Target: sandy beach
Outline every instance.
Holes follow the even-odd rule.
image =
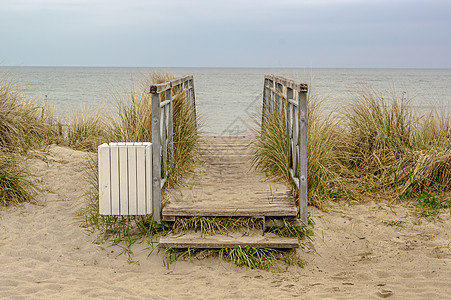
[[[85,194],[88,188],[84,178],[89,156],[85,153],[58,146],[50,146],[46,152],[37,152],[25,162],[37,176],[40,191],[36,198],[38,204],[25,204],[17,207],[1,208],[0,216],[0,298],[23,299],[83,299],[90,298],[113,299],[243,299],[288,299],[292,298],[311,299],[377,299],[381,298],[400,299],[451,299],[451,219],[449,211],[444,211],[439,220],[431,221],[423,219],[421,225],[413,225],[418,220],[414,208],[372,202],[365,204],[332,204],[328,213],[310,207],[315,225],[312,243],[298,253],[305,263],[305,268],[291,266],[279,272],[269,272],[240,267],[212,257],[201,260],[175,262],[168,268],[163,263],[162,254],[155,250],[150,256],[146,244],[133,245],[136,263],[128,264],[126,256],[120,254],[121,248],[95,243],[96,235],[90,235],[77,219],[77,215],[87,202]],[[389,226],[389,221],[404,221],[401,227]]]

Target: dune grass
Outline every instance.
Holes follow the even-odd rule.
[[[32,177],[25,167],[21,156],[25,155],[30,150],[43,148],[51,143],[61,141],[62,137],[54,118],[52,109],[46,106],[40,105],[35,101],[26,98],[17,91],[19,89],[12,83],[4,80],[0,82],[0,205],[4,206],[15,205],[24,202],[31,202],[35,192],[35,188],[32,182]]]
[[[35,187],[30,178],[30,175],[26,169],[21,166],[19,159],[11,154],[8,154],[0,152],[0,206],[4,206],[17,205],[24,202],[33,202],[33,196],[36,192]]]
[[[330,117],[322,117],[321,102],[318,98],[309,93],[308,98],[308,114],[307,119],[308,129],[308,179],[309,203],[320,208],[324,208],[326,200],[341,190],[340,174],[339,176],[340,166],[338,156],[338,144],[339,140],[337,123]],[[256,141],[254,145],[253,156],[253,165],[264,172],[269,177],[275,180],[284,182],[290,186],[296,197],[298,192],[296,186],[292,180],[289,169],[289,155],[287,147],[286,126],[285,112],[276,109],[272,109],[272,113],[264,115],[263,126],[257,124],[256,135]]]
[[[28,99],[19,93],[17,87],[10,82],[2,81],[0,83],[0,147],[3,151],[18,152],[26,153],[30,149],[40,148],[61,140],[61,136],[54,118],[52,109],[40,104],[36,101]]]
[[[441,117],[433,113],[423,116],[419,116],[413,112],[408,101],[394,94],[387,97],[372,90],[365,90],[355,97],[352,107],[345,113],[346,127],[344,134],[345,145],[342,149],[342,163],[350,170],[348,175],[372,192],[377,193],[388,192],[391,198],[396,199],[432,192],[441,193],[451,191],[451,159],[450,120],[449,116]]]
[[[98,109],[92,112],[88,112],[83,106],[79,111],[75,112],[70,120],[67,132],[66,142],[68,146],[74,149],[84,151],[96,152],[98,145],[108,141],[108,129],[106,121],[106,117],[101,109]]]
[[[425,115],[419,115],[412,110],[408,100],[394,93],[387,95],[368,88],[361,90],[355,94],[349,107],[340,117],[326,116],[321,110],[321,102],[309,93],[308,100],[308,182],[309,204],[325,210],[327,200],[339,199],[363,201],[378,199],[393,201],[405,199],[418,200],[424,194],[432,194],[443,197],[448,197],[451,190],[451,126],[449,114],[440,116],[435,111]],[[296,187],[289,177],[289,159],[286,147],[286,129],[284,112],[275,112],[266,116],[262,127],[258,128],[253,159],[254,165],[263,171],[271,178],[287,182],[297,194]]]

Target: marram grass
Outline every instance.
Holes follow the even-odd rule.
[[[436,114],[431,113],[426,116],[417,116],[412,110],[409,102],[395,94],[386,96],[371,90],[366,90],[358,94],[351,107],[345,115],[346,129],[343,135],[342,162],[348,171],[348,175],[361,186],[371,187],[369,192],[389,192],[394,199],[411,195],[416,195],[433,191],[438,193],[451,191],[451,161],[450,118],[446,115],[441,117]]]
[[[23,202],[32,202],[35,190],[31,175],[22,162],[21,155],[26,154],[29,150],[42,148],[54,142],[60,142],[62,137],[53,116],[53,110],[48,107],[40,105],[35,101],[28,99],[16,91],[18,88],[11,83],[4,81],[0,81],[0,206],[16,205]]]
[[[391,201],[405,199],[414,199],[425,193],[445,194],[451,192],[451,130],[449,114],[439,115],[433,112],[421,117],[414,112],[406,99],[395,94],[385,95],[370,89],[363,89],[356,93],[347,109],[339,118],[324,115],[320,109],[319,102],[309,94],[308,101],[308,182],[309,204],[323,209],[328,199],[338,199],[364,201],[368,199],[385,199]],[[263,127],[258,128],[253,159],[254,165],[266,173],[270,178],[286,182],[297,193],[296,187],[289,177],[289,159],[286,147],[286,136],[285,113],[272,109],[274,113],[264,116]]]
[[[0,81],[0,150],[25,153],[29,150],[44,147],[51,143],[61,141],[61,136],[54,118],[52,108],[39,104],[35,101],[26,98],[18,92],[16,87],[10,82]]]
[[[35,187],[30,178],[30,175],[27,170],[20,166],[19,159],[10,154],[7,154],[0,152],[0,206],[4,206],[17,205],[24,202],[33,202],[33,196],[36,192]]]
[[[97,147],[104,142],[108,142],[108,127],[105,118],[106,118],[101,109],[99,109],[89,113],[83,106],[79,111],[75,112],[71,119],[68,127],[66,140],[69,147],[77,150],[95,152],[97,151]]]
[[[341,188],[340,175],[339,177],[340,166],[337,149],[339,141],[337,123],[329,117],[321,118],[320,101],[309,93],[308,100],[308,115],[307,119],[308,129],[308,181],[309,203],[323,209],[326,201],[337,189]],[[285,112],[276,109],[272,109],[272,113],[266,114],[263,118],[263,127],[259,123],[257,128],[253,154],[253,165],[264,172],[269,178],[287,183],[292,189],[296,197],[298,192],[296,186],[292,180],[289,169],[289,155],[287,147],[286,126]]]

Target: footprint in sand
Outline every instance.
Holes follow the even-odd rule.
[[[393,295],[393,292],[391,290],[383,289],[381,290],[376,293],[379,297],[383,298],[387,298]]]

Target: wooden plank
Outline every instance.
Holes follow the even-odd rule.
[[[111,184],[110,179],[111,181],[110,157],[110,153],[108,144],[104,143],[98,147],[99,181],[99,214],[104,215],[111,215]]]
[[[138,177],[137,170],[137,151],[136,147],[132,145],[128,145],[127,149],[128,169],[128,215],[138,215],[138,199],[137,194],[138,190],[137,177]]]
[[[136,191],[137,203],[137,215],[146,215],[146,184],[147,176],[151,178],[151,174],[146,174],[146,155],[145,150],[146,150],[144,146],[136,146],[136,169],[137,173],[136,184],[137,193]]]
[[[128,148],[125,146],[118,146],[119,152],[119,188],[120,194],[119,192],[120,203],[119,207],[120,211],[119,215],[129,215],[129,198],[128,200],[129,195],[128,191],[129,187],[128,174]]]
[[[195,173],[190,177],[185,178],[185,186],[178,189],[171,189],[168,193],[168,204],[162,209],[163,220],[169,220],[176,216],[286,216],[295,217],[298,211],[295,205],[295,200],[289,192],[289,188],[282,184],[269,182],[264,174],[252,168],[250,159],[253,137],[202,137],[199,145],[201,149],[209,149],[201,151],[200,163],[196,165]]]
[[[264,236],[258,235],[246,236],[242,236],[242,234],[236,234],[235,236],[229,235],[215,235],[202,237],[200,234],[192,233],[188,233],[188,234],[177,236],[172,235],[162,236],[159,241],[159,248],[178,248],[182,249],[189,248],[214,249],[243,247],[247,246],[257,248],[287,249],[299,247],[299,243],[297,238],[291,238],[281,237],[268,233]]]
[[[166,81],[166,82],[159,84],[157,84],[151,85],[150,89],[150,93],[153,94],[159,94],[165,91],[170,88],[171,88],[171,83],[170,81]]]
[[[163,208],[162,215],[164,219],[168,218],[177,217],[188,217],[192,216],[203,217],[253,217],[257,216],[276,217],[295,217],[297,214],[297,210],[295,206],[289,207],[279,207],[273,206],[271,207],[259,208],[239,209],[232,207],[222,207],[212,208],[200,207],[196,208],[190,207],[179,207]]]
[[[110,150],[111,182],[111,215],[120,215],[120,191],[119,184],[120,180],[119,173],[119,155],[118,146],[110,146]]]

